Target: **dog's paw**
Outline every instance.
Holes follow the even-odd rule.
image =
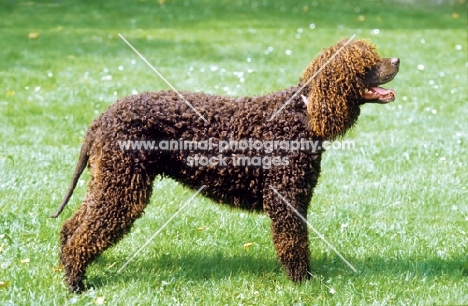
[[[298,283],[306,281],[311,278],[312,275],[308,266],[308,265],[299,264],[295,263],[295,264],[288,265],[286,268],[288,277],[293,281]]]
[[[75,280],[68,279],[67,281],[70,292],[79,294],[83,292],[85,289],[83,281],[80,279],[73,279]]]

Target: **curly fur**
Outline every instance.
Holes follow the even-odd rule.
[[[344,49],[345,40],[326,50],[308,66],[301,77],[301,81],[307,80],[315,74],[317,67],[321,67],[335,54],[333,62],[329,64],[317,76],[313,78],[309,85],[311,92],[308,96],[308,104],[309,122],[312,132],[318,137],[325,139],[332,139],[344,135],[349,128],[355,123],[360,113],[360,99],[363,95],[366,87],[363,81],[366,72],[380,61],[380,57],[376,52],[374,46],[364,40],[359,40],[347,45]],[[336,52],[341,48],[343,48],[340,52]]]
[[[324,140],[343,135],[357,120],[365,86],[363,82],[364,75],[381,60],[374,47],[361,39],[348,44],[311,82],[306,83],[345,42],[340,43],[325,51],[306,68],[297,86],[262,96],[237,98],[187,92],[181,93],[209,122],[205,122],[173,91],[147,92],[120,99],[92,123],[87,132],[72,183],[58,211],[52,216],[56,218],[68,201],[79,177],[87,162],[91,175],[87,194],[80,208],[63,226],[61,234],[60,258],[70,290],[77,292],[84,290],[83,279],[88,265],[105,250],[121,239],[130,229],[134,221],[142,215],[152,193],[152,183],[156,176],[170,177],[191,188],[197,189],[204,184],[203,194],[218,202],[252,211],[264,211],[271,219],[271,228],[274,245],[280,261],[293,281],[304,281],[310,274],[308,235],[307,226],[268,186],[273,186],[305,217],[320,171],[321,150],[283,151],[279,153],[288,159],[288,164],[269,168],[233,165],[232,157],[237,154],[252,157],[259,154],[255,150],[243,149],[222,152],[229,157],[226,167],[195,167],[187,164],[186,160],[198,152],[191,150],[166,151],[160,150],[120,150],[118,141],[139,140],[182,139],[199,141],[211,138],[217,141],[231,139],[286,140]],[[289,99],[299,91],[289,104],[272,121],[267,120]],[[218,155],[217,149],[202,152],[206,155]],[[262,155],[273,156],[279,152],[273,152]],[[301,95],[308,98],[307,107]]]

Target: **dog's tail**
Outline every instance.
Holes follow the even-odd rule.
[[[72,195],[74,190],[81,175],[87,164],[89,158],[88,149],[89,146],[88,141],[84,141],[83,145],[82,145],[77,165],[75,171],[73,175],[72,181],[60,205],[55,213],[50,216],[52,218],[57,218],[63,210],[67,204]]]

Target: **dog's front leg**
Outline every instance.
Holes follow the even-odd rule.
[[[289,278],[297,283],[306,280],[311,276],[310,271],[310,253],[308,241],[308,235],[307,224],[298,214],[306,218],[306,205],[297,205],[297,197],[293,197],[290,201],[287,196],[280,196],[281,191],[276,191],[271,193],[266,197],[267,201],[264,206],[266,212],[271,219],[271,227],[273,242],[279,259],[286,269]]]

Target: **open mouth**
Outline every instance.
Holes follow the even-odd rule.
[[[396,95],[393,89],[385,89],[381,87],[369,87],[368,89],[367,87],[364,95],[363,98],[366,102],[375,103],[389,103],[394,101]]]

